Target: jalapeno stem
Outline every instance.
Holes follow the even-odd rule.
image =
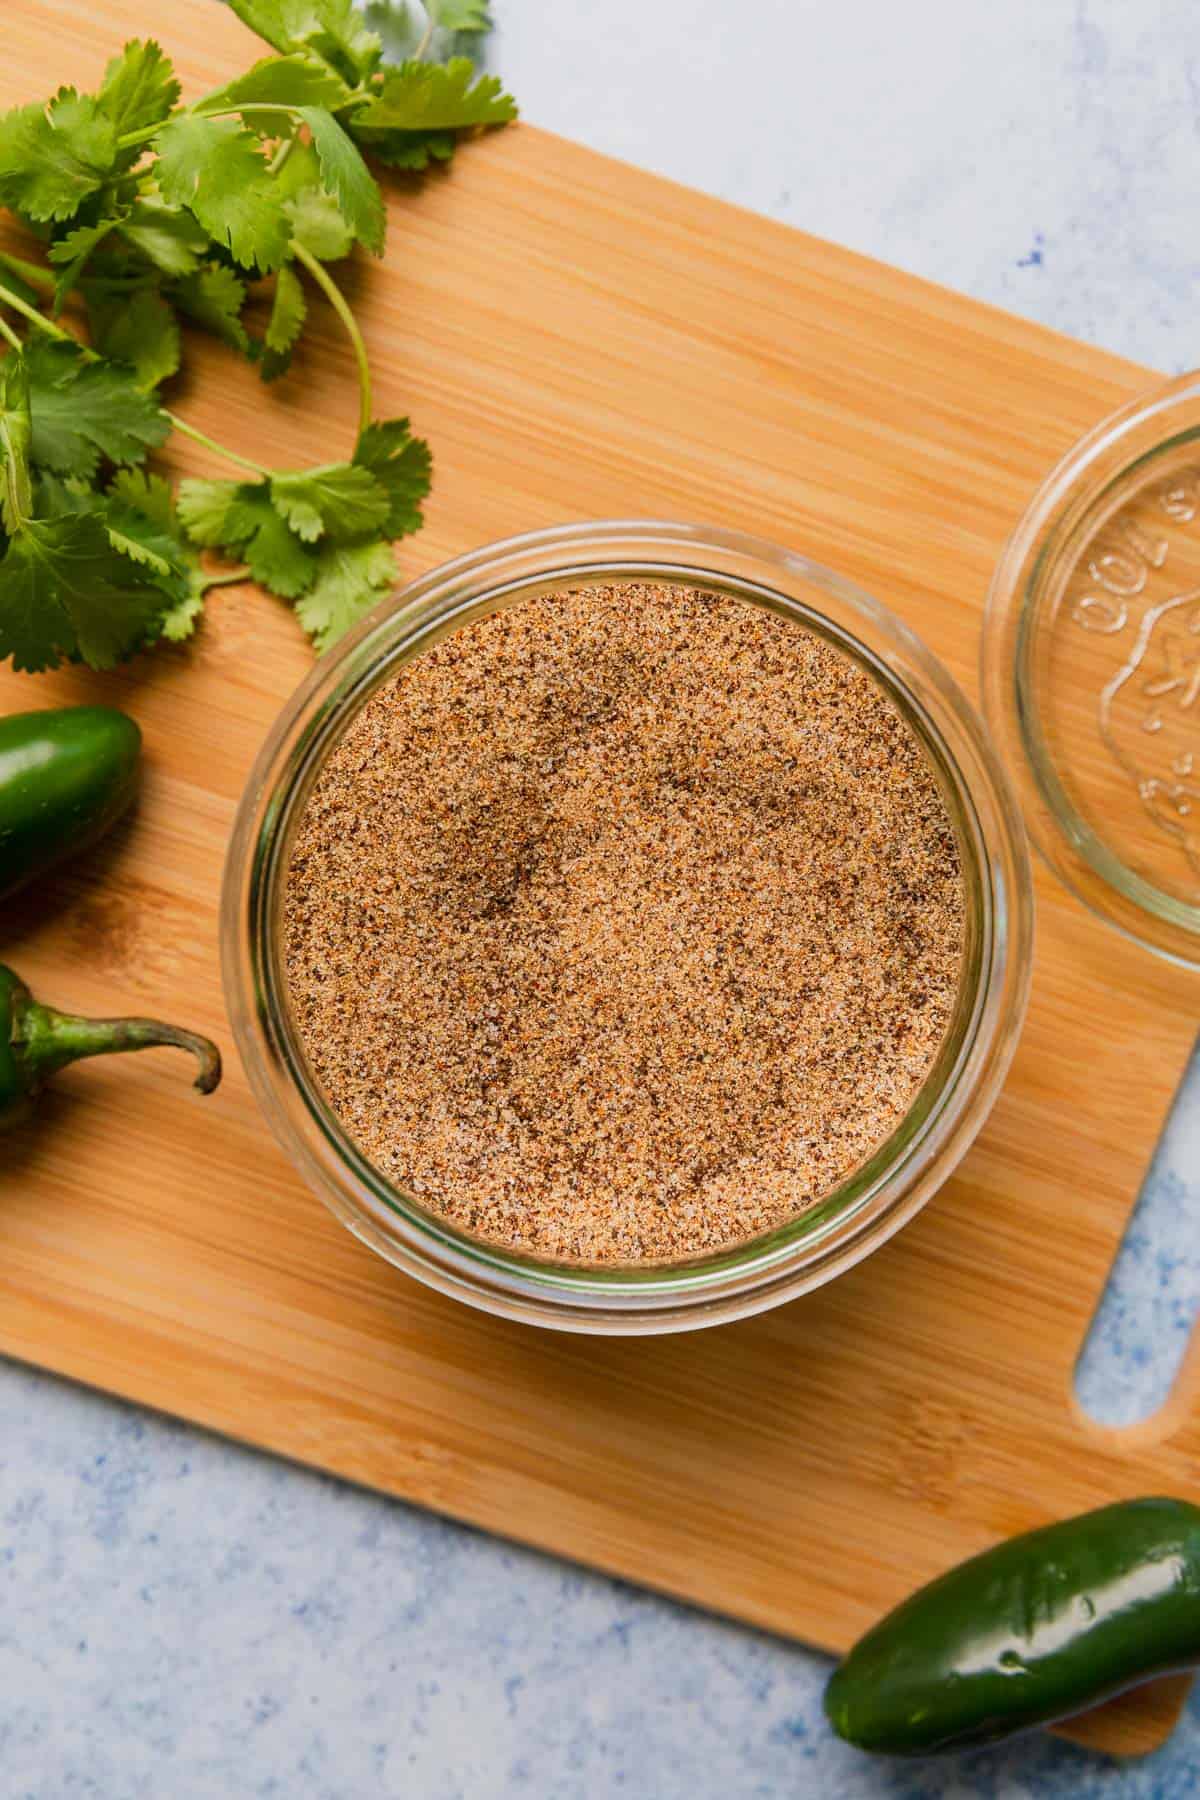
[[[17,1034],[22,1060],[33,1084],[39,1083],[70,1063],[88,1057],[162,1047],[176,1047],[193,1053],[199,1068],[193,1085],[202,1093],[211,1093],[221,1078],[221,1059],[216,1045],[203,1036],[157,1020],[140,1017],[93,1019],[64,1014],[31,1000],[21,1011]]]

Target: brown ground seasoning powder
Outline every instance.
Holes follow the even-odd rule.
[[[914,733],[869,674],[804,628],[746,602],[683,587],[625,582],[525,601],[444,639],[373,696],[328,759],[298,830],[285,897],[285,959],[298,1028],[334,1110],[368,1159],[435,1213],[502,1246],[552,1257],[607,1263],[693,1257],[776,1226],[832,1189],[894,1130],[926,1077],[949,1025],[962,958],[965,907],[958,849],[944,801]]]

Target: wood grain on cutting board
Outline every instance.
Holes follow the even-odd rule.
[[[361,1482],[834,1650],[917,1583],[1001,1535],[1117,1497],[1159,1489],[1200,1498],[1195,1356],[1167,1412],[1131,1434],[1093,1428],[1072,1401],[1071,1368],[1194,1036],[1198,984],[1119,941],[1038,870],[1039,940],[1031,1016],[1004,1096],[962,1170],[900,1239],[832,1286],[772,1314],[699,1335],[622,1341],[560,1337],[488,1318],[415,1286],[352,1240],[304,1187],[268,1136],[235,1057],[216,1097],[199,1102],[167,1055],[77,1070],[47,1099],[37,1126],[8,1140],[0,1188],[0,1345],[10,1353]],[[855,578],[915,626],[973,693],[982,601],[999,548],[1041,475],[1084,428],[1151,379],[1143,369],[522,126],[475,145],[422,186],[392,185],[388,255],[347,275],[375,362],[379,413],[409,412],[435,449],[435,489],[424,534],[400,550],[409,575],[493,537],[576,518],[658,515],[736,527],[800,548]],[[7,910],[1,950],[47,999],[84,1009],[158,1011],[229,1040],[217,972],[217,904],[224,844],[253,755],[312,656],[288,609],[249,587],[216,592],[194,646],[152,655],[112,677],[0,675],[0,708],[104,697],[131,710],[146,731],[148,775],[139,813],[83,862]],[[171,402],[198,425],[269,465],[345,455],[356,417],[352,357],[330,314],[318,303],[291,380],[265,392],[250,367],[198,340]],[[0,86],[4,106],[96,77],[114,46],[146,25],[136,0],[12,0]],[[193,95],[246,65],[262,47],[213,0],[174,0],[156,24]],[[1120,1751],[1150,1747],[1170,1728],[1182,1689],[1166,1683],[1079,1723],[1078,1736]],[[222,472],[189,447],[177,467]]]

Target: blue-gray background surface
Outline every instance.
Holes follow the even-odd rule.
[[[820,1722],[821,1658],[0,1363],[0,1800],[231,1800],[272,1794],[292,1800],[497,1800],[529,1794],[543,1800],[929,1797],[1074,1795],[1129,1800],[1200,1793],[1200,1703],[1165,1752],[1138,1765],[1115,1765],[1039,1738],[971,1761],[901,1767],[868,1763],[830,1740]],[[496,0],[500,26],[491,55],[536,122],[1173,372],[1195,363],[1200,242],[1200,21],[1190,0],[953,0],[763,1],[645,0]],[[1160,1156],[1119,1285],[1096,1333],[1089,1376],[1127,1418],[1148,1407],[1189,1327],[1200,1288],[1200,1079],[1192,1079]],[[169,47],[170,5],[151,21]]]

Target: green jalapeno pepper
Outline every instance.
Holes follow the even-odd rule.
[[[136,791],[142,737],[136,723],[118,711],[104,707],[83,706],[15,714],[0,718],[0,898],[9,894],[28,880],[97,839],[126,810]]]
[[[890,1754],[920,1754],[985,1744],[1021,1730],[1062,1720],[1147,1679],[1200,1663],[1200,1509],[1181,1500],[1149,1498],[1120,1503],[1011,1539],[955,1568],[915,1593],[863,1637],[833,1674],[825,1694],[826,1712],[837,1734],[862,1748]]]

